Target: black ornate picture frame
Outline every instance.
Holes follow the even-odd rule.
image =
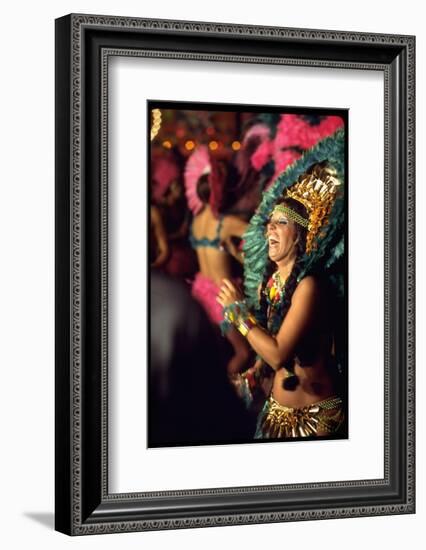
[[[78,535],[180,528],[415,513],[414,385],[414,313],[415,87],[415,37],[406,36],[179,21],[137,19],[73,14],[56,20],[56,422],[55,432],[56,472],[56,530],[71,535]],[[384,307],[384,479],[205,489],[121,494],[108,491],[108,166],[107,143],[108,111],[108,59],[112,56],[132,56],[213,62],[218,61],[382,71],[384,78]]]

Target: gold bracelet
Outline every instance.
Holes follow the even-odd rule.
[[[238,324],[236,326],[237,329],[245,338],[251,329],[257,325],[257,323],[255,318],[252,314],[248,314],[250,315],[245,319],[239,318]]]

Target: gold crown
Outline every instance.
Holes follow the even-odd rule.
[[[306,252],[309,254],[316,246],[315,238],[319,235],[321,230],[328,222],[328,218],[334,203],[340,183],[337,177],[337,172],[324,162],[313,166],[306,172],[300,176],[297,182],[287,189],[286,196],[300,202],[306,209],[309,217],[308,230],[306,241]]]

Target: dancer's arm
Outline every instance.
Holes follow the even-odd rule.
[[[223,225],[221,233],[222,239],[226,245],[226,249],[235,259],[241,263],[243,263],[243,259],[244,260],[242,251],[236,246],[232,240],[232,237],[236,237],[241,238],[247,229],[248,223],[236,216],[230,215],[224,218]]]
[[[279,370],[286,361],[292,356],[297,345],[310,327],[317,312],[319,296],[319,291],[317,283],[313,277],[308,276],[299,283],[293,295],[290,307],[276,336],[270,335],[267,331],[257,325],[249,330],[246,337],[251,346],[262,359],[275,370]],[[242,299],[241,293],[229,280],[225,279],[217,300],[223,306],[228,306],[234,302]]]
[[[229,238],[233,237],[242,237],[248,227],[248,223],[243,220],[237,216],[231,215],[226,215],[223,220],[223,224],[221,234],[223,240],[231,239]]]
[[[158,254],[153,263],[151,263],[151,267],[158,268],[166,262],[168,256],[169,250],[166,232],[163,224],[161,216],[159,211],[156,207],[152,206],[151,209],[151,221],[155,236],[156,241],[158,248]]]
[[[168,235],[168,237],[169,241],[173,241],[178,240],[182,238],[187,237],[190,223],[189,216],[187,215],[186,214],[181,224],[178,229],[174,232]]]
[[[225,243],[226,251],[232,256],[240,263],[243,264],[244,258],[243,251],[233,242],[232,238],[229,238]]]

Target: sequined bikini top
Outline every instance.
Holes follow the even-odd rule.
[[[219,249],[221,245],[220,235],[223,223],[223,216],[220,216],[216,231],[216,235],[214,239],[210,239],[206,237],[200,238],[198,239],[194,237],[193,232],[193,222],[191,225],[189,239],[191,246],[195,249],[201,247],[209,247]]]

